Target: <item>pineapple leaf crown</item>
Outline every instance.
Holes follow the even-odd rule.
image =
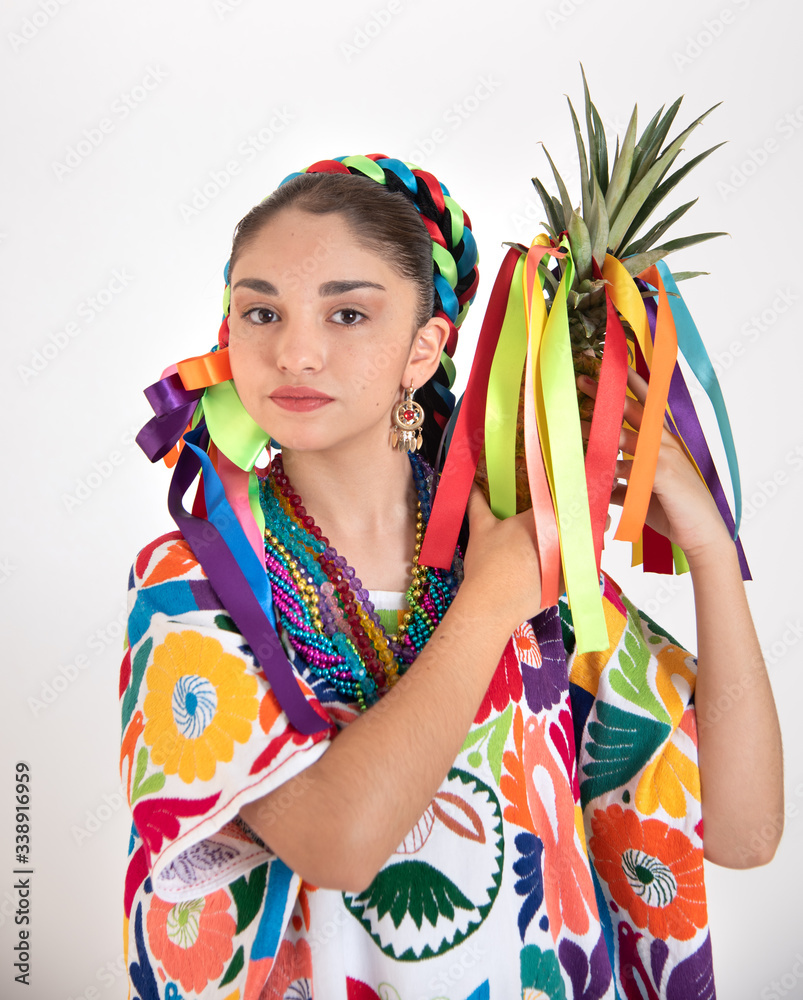
[[[581,204],[575,210],[565,184],[544,147],[560,197],[551,196],[539,178],[532,179],[548,218],[542,224],[556,243],[562,233],[567,233],[575,265],[574,279],[568,297],[569,310],[580,313],[598,306],[604,282],[593,277],[593,262],[601,269],[607,252],[618,258],[633,277],[673,252],[727,234],[719,232],[700,233],[657,244],[669,228],[696,203],[697,198],[673,210],[641,236],[642,229],[665,198],[690,171],[724,143],[710,147],[673,172],[669,173],[687,138],[718,104],[707,110],[669,142],[665,141],[683,99],[679,97],[666,111],[662,105],[637,138],[637,106],[633,110],[621,146],[617,135],[615,154],[610,167],[604,127],[599,113],[592,101],[582,64],[587,148],[574,107],[568,97],[580,166]],[[557,276],[544,268],[545,289],[550,302],[557,290]],[[708,272],[688,271],[673,274],[676,282]],[[593,341],[592,330],[586,329],[586,336]]]

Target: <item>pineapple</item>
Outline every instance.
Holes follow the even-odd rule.
[[[601,270],[607,252],[618,258],[632,277],[672,253],[726,233],[702,233],[659,243],[665,232],[695,204],[696,199],[681,205],[642,235],[643,228],[661,202],[692,169],[723,143],[712,146],[675,171],[668,173],[689,135],[718,105],[707,110],[669,143],[664,144],[683,98],[679,98],[666,110],[660,108],[637,139],[637,108],[634,107],[621,147],[617,136],[613,165],[609,168],[607,144],[602,121],[592,102],[583,70],[587,149],[577,116],[568,97],[580,165],[581,201],[575,209],[564,183],[545,149],[560,197],[551,196],[539,178],[532,178],[546,214],[545,229],[555,247],[566,233],[576,269],[567,297],[568,317],[575,372],[598,376],[605,336],[607,310],[603,279],[594,277],[594,264]],[[516,456],[518,512],[531,506],[523,450],[523,384],[518,415]],[[565,264],[553,262],[551,271],[543,262],[541,268],[548,311],[552,305]],[[589,420],[593,412],[593,400],[578,390],[581,419]],[[483,451],[475,479],[488,496],[486,462]],[[674,273],[676,282],[708,272],[690,271]],[[621,317],[627,338],[634,336],[626,321]]]

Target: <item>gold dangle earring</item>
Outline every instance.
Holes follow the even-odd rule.
[[[414,452],[422,447],[422,438],[421,429],[424,422],[425,416],[423,409],[415,400],[412,380],[409,389],[405,389],[404,400],[395,407],[392,418],[391,446],[396,447],[401,451]]]

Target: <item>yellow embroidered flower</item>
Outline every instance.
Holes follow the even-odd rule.
[[[258,715],[257,679],[246,672],[247,664],[242,658],[224,652],[220,641],[191,630],[169,633],[164,642],[154,650],[152,663],[146,673],[147,694],[143,705],[146,721],[143,737],[146,744],[152,747],[152,761],[167,774],[177,774],[187,784],[196,779],[210,780],[214,775],[218,761],[230,762],[234,752],[234,742],[245,743],[250,738],[253,721]]]

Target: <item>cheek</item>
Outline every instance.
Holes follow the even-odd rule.
[[[245,398],[254,391],[259,370],[258,352],[255,351],[253,343],[248,339],[232,335],[229,346],[229,357],[234,385],[241,398]]]
[[[410,336],[378,336],[358,346],[354,345],[344,353],[348,355],[348,365],[352,371],[360,373],[364,378],[368,378],[379,387],[394,382],[394,393],[400,384],[410,353]]]

